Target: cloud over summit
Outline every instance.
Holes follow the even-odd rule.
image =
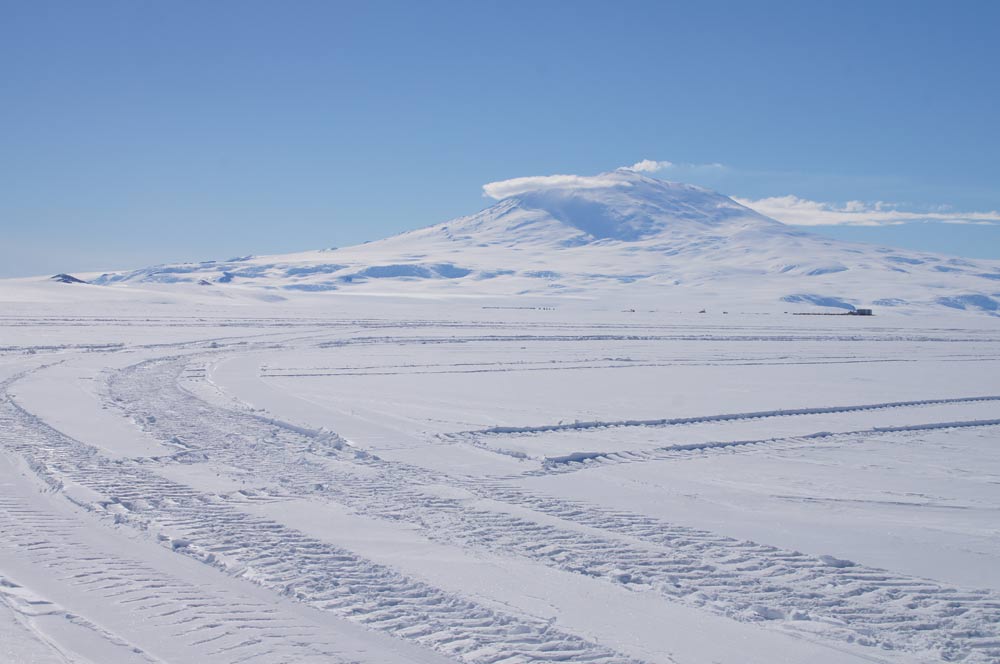
[[[734,196],[733,200],[760,213],[789,225],[802,226],[830,226],[841,225],[864,226],[880,226],[930,222],[949,224],[980,225],[1000,225],[1000,211],[974,212],[959,212],[946,207],[920,210],[906,209],[907,206],[883,201],[869,202],[855,200],[844,203],[821,202],[789,194],[755,199]],[[685,173],[693,175],[700,171],[727,169],[723,164],[690,164],[644,159],[630,166],[622,167],[615,171],[592,176],[565,174],[522,177],[488,183],[483,186],[484,196],[498,200],[529,193],[559,189],[590,189],[632,186],[628,172],[646,176],[668,169],[679,180],[685,179]]]
[[[631,170],[641,172],[657,172],[671,167],[675,164],[669,161],[657,161],[648,159],[644,159],[628,167]]]
[[[483,185],[484,196],[498,200],[534,191],[561,188],[592,189],[620,185],[624,184],[619,180],[608,176],[552,175],[548,176],[531,176],[493,182]]]

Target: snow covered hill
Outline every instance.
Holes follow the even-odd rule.
[[[860,306],[905,311],[950,308],[1000,315],[1000,262],[974,260],[836,241],[794,229],[704,188],[659,180],[624,168],[595,176],[557,176],[522,178],[486,185],[486,193],[501,200],[476,214],[359,246],[282,255],[241,257],[223,261],[166,265],[96,276],[90,283],[105,286],[140,284],[188,284],[230,295],[264,287],[275,300],[297,292],[345,292],[413,295],[566,296],[682,310],[706,307],[734,310],[848,311]]]

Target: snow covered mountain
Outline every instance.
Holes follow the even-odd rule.
[[[595,176],[556,176],[523,178],[487,185],[487,193],[501,200],[477,214],[353,247],[300,253],[159,266],[127,272],[105,273],[90,282],[113,287],[134,284],[192,284],[234,294],[245,288],[266,288],[277,298],[284,291],[353,292],[379,294],[524,296],[559,295],[679,309],[705,306],[736,310],[850,310],[856,307],[895,307],[902,311],[944,307],[997,314],[1000,309],[1000,261],[981,261],[835,241],[794,229],[739,204],[726,196],[696,186],[662,181],[624,168]]]

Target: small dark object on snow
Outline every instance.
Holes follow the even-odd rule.
[[[793,312],[793,315],[808,315],[831,316],[873,316],[873,309],[855,309],[848,311],[835,313],[821,312]]]
[[[60,273],[51,277],[51,280],[62,283],[86,283],[85,281],[68,274],[64,273]]]
[[[212,283],[204,279],[200,279],[197,283],[202,286],[209,286],[213,285]]]

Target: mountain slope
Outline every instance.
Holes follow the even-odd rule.
[[[215,288],[261,287],[281,291],[328,291],[406,294],[522,296],[558,294],[682,308],[704,305],[735,309],[897,307],[905,310],[944,307],[994,313],[1000,310],[1000,264],[842,242],[802,232],[760,214],[720,194],[699,187],[662,181],[624,169],[591,177],[556,176],[499,182],[503,198],[480,213],[362,245],[339,249],[201,263],[169,265],[102,275],[91,282],[102,285],[186,283]]]

